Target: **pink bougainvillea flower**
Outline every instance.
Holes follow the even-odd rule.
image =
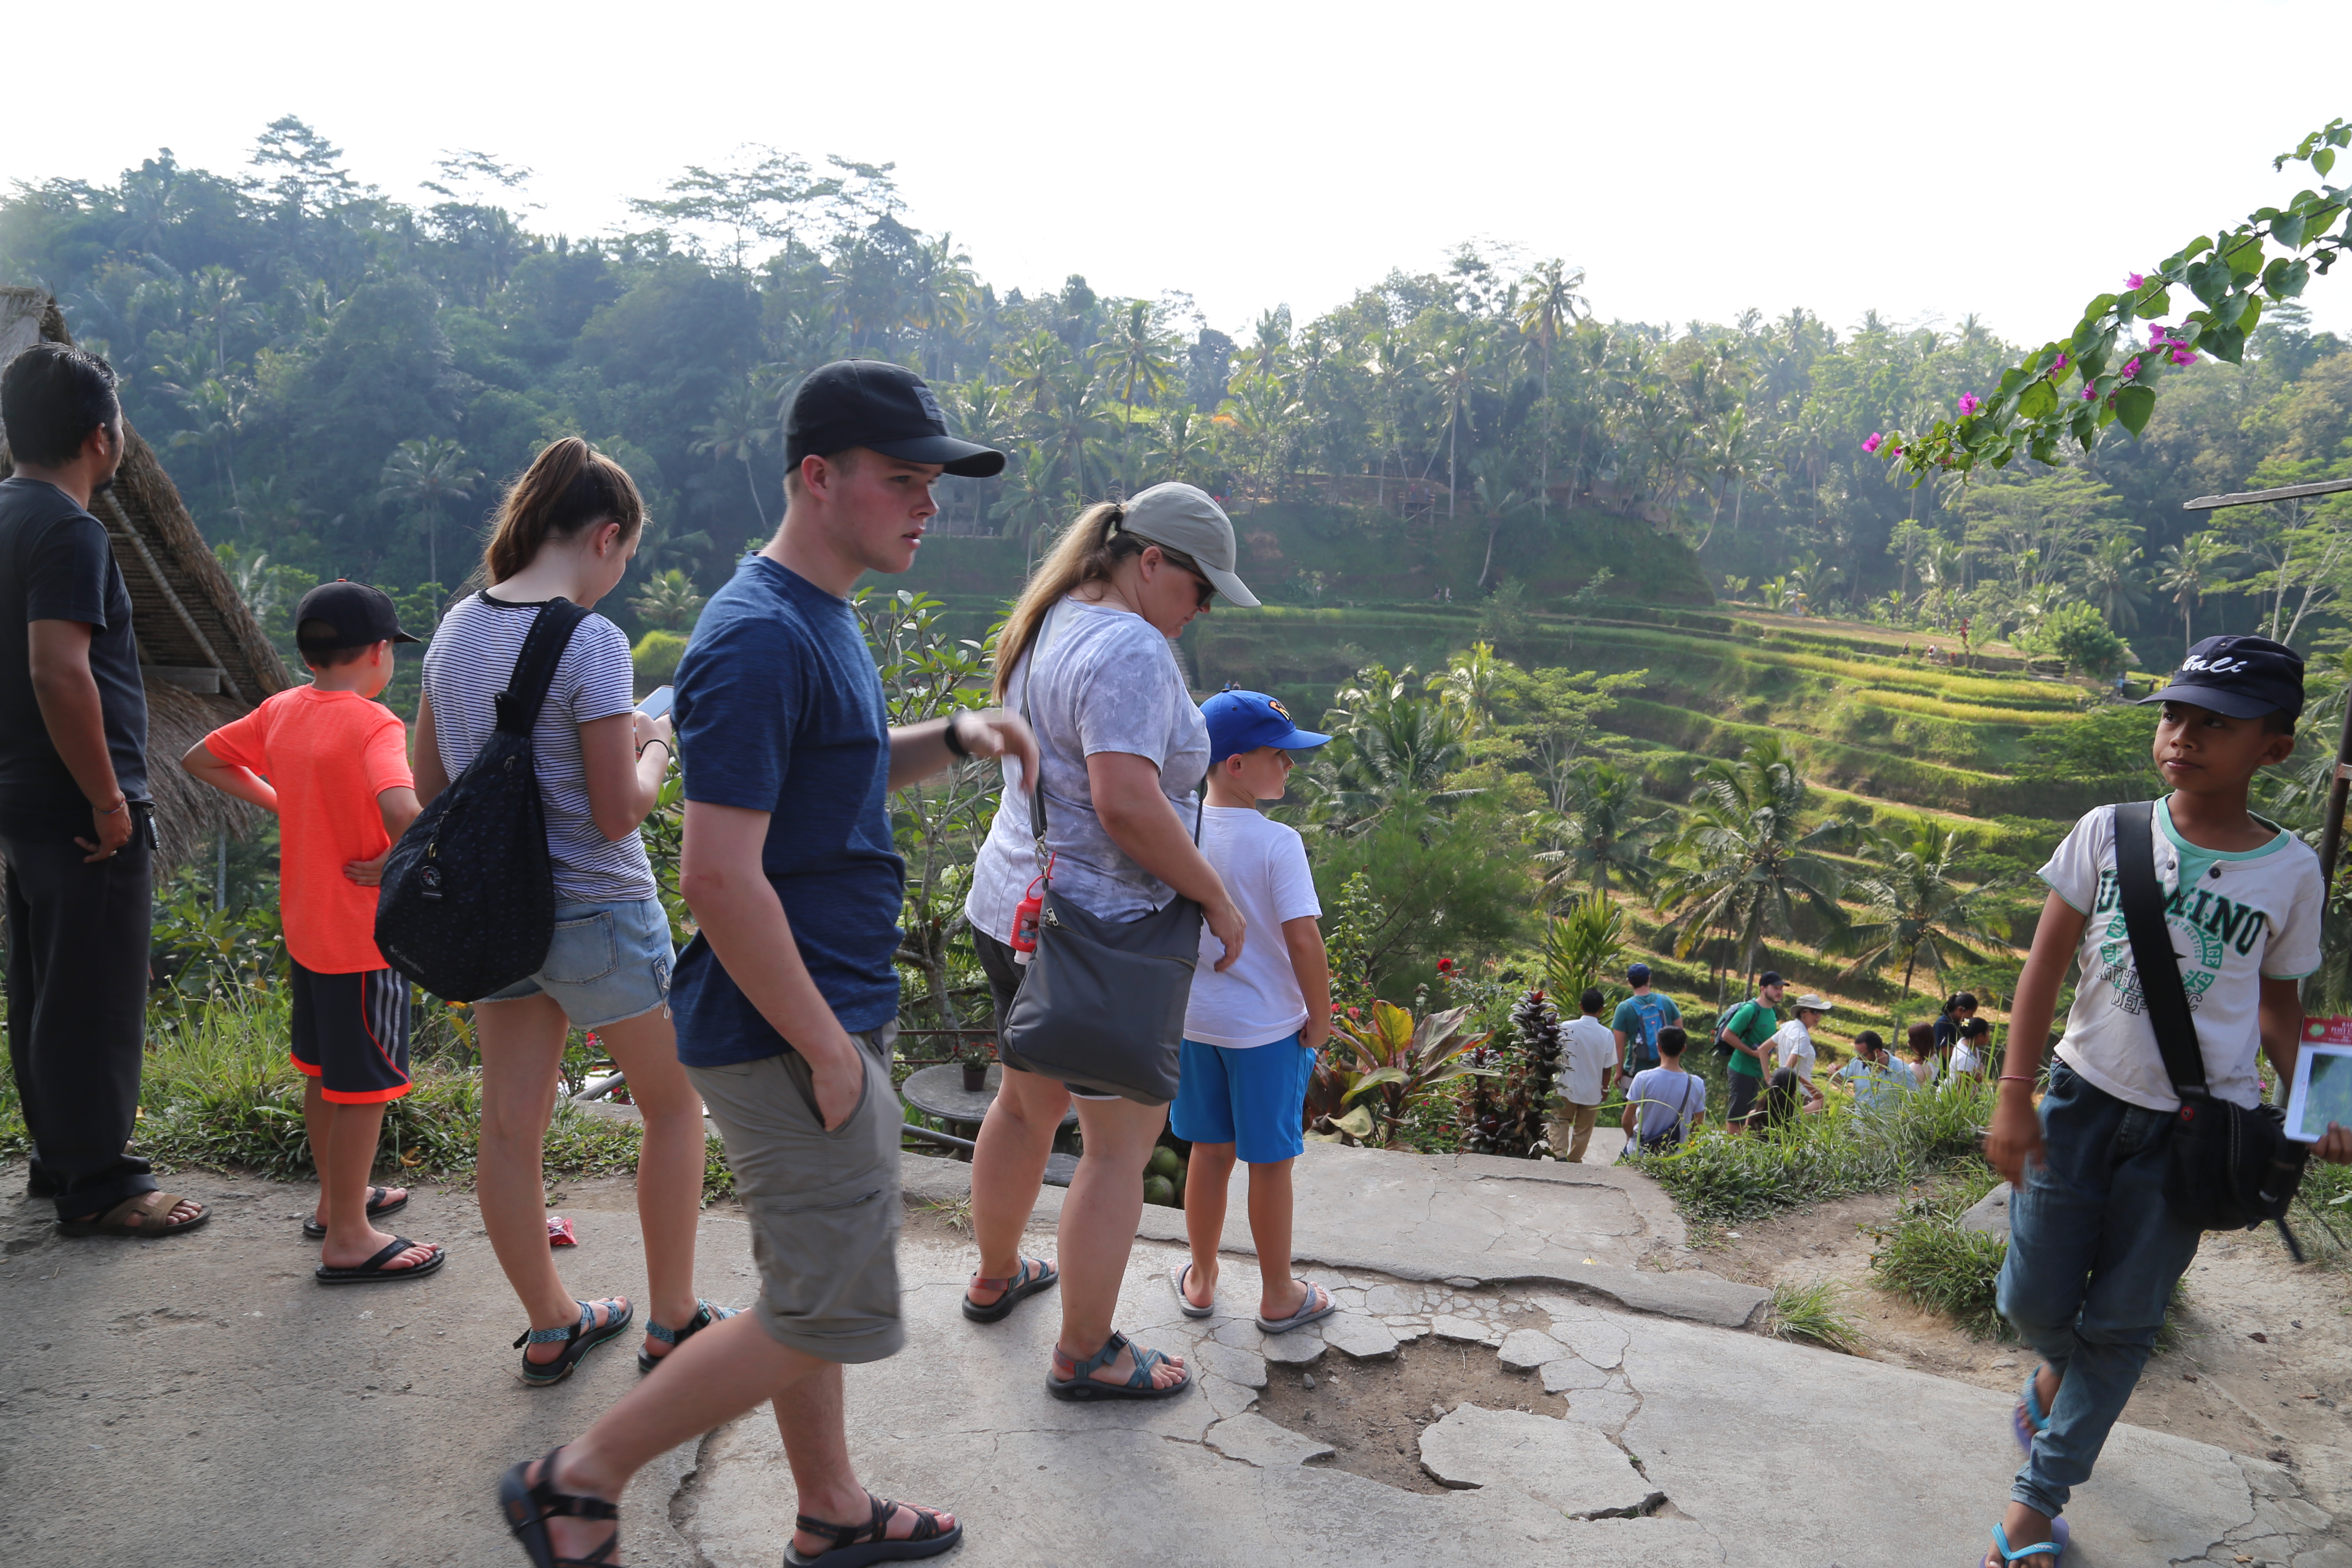
[[[1899,446],[1890,446],[1885,448],[1890,457],[1900,457],[1904,449]]]
[[[1974,394],[1963,394],[1958,400],[1959,413],[1964,416],[1972,415],[1982,406],[1981,401]]]
[[[2129,379],[2137,376],[2141,367],[2142,362],[2137,355],[2126,364],[2122,373],[2125,379]]]
[[[2151,326],[2150,331],[2151,337],[2150,347],[2164,347],[2168,340],[2169,329],[2159,322]]]
[[[2063,371],[2069,363],[2069,356],[2062,352],[2057,355],[2053,367],[2053,371]]]
[[[2082,399],[2085,401],[2095,401],[2098,395],[2098,392],[2095,384],[2086,383],[2082,393]]]
[[[1883,435],[1878,432],[1873,432],[1863,444],[1863,448],[1866,454],[1875,454],[1879,449],[1883,441]]]
[[[2178,365],[2186,365],[2194,363],[2196,357],[2193,352],[2175,345],[2169,356],[2172,363]]]
[[[2126,287],[2135,289],[2141,288],[2145,282],[2144,274],[2134,272],[2127,275]]]

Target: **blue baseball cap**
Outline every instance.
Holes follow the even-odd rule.
[[[1213,766],[1234,755],[1267,746],[1288,750],[1314,749],[1328,743],[1332,737],[1298,729],[1282,704],[1267,694],[1228,689],[1211,697],[1201,705],[1211,738]]]

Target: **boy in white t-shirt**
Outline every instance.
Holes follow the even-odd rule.
[[[2000,1310],[2045,1363],[2027,1381],[2011,1426],[2027,1456],[1985,1564],[2053,1568],[2068,1537],[2059,1513],[2092,1468],[2146,1363],[2176,1284],[2197,1252],[2200,1231],[2177,1215],[2163,1195],[2178,1101],[2149,1022],[2116,889],[2116,810],[2103,806],[2084,816],[2040,872],[2051,889],[2015,994],[1986,1157],[2012,1184],[2011,1242],[1997,1287]],[[2303,698],[2303,660],[2288,647],[2256,637],[2219,637],[2198,643],[2167,688],[2145,700],[2163,703],[2152,758],[2172,792],[2154,811],[2154,864],[2212,1097],[2248,1108],[2259,1105],[2258,1047],[2285,1082],[2293,1077],[2304,1017],[2298,982],[2319,967],[2322,886],[2315,854],[2305,843],[2246,810],[2253,774],[2289,757]],[[2033,1097],[2059,988],[2071,963],[2080,963],[2081,979],[2038,1112]],[[2333,1163],[2352,1163],[2352,1131],[2334,1125],[2312,1152]]]
[[[1583,992],[1580,1000],[1581,1015],[1563,1028],[1563,1052],[1558,1077],[1559,1105],[1549,1122],[1548,1142],[1556,1159],[1581,1163],[1618,1058],[1618,1036],[1599,1016],[1605,1003],[1604,994],[1595,986]]]
[[[1202,703],[1212,749],[1201,847],[1231,894],[1251,933],[1240,957],[1221,973],[1211,962],[1223,953],[1207,931],[1189,1001],[1171,1129],[1192,1143],[1183,1208],[1192,1256],[1171,1270],[1171,1281],[1188,1317],[1213,1313],[1229,1180],[1236,1161],[1249,1164],[1248,1214],[1263,1279],[1256,1323],[1266,1333],[1280,1333],[1331,1315],[1337,1300],[1322,1285],[1291,1277],[1292,1163],[1304,1151],[1304,1102],[1318,1050],[1328,1035],[1331,1006],[1328,960],[1318,924],[1319,904],[1301,837],[1296,830],[1265,817],[1257,803],[1281,799],[1293,762],[1288,752],[1328,744],[1329,736],[1297,730],[1280,703],[1261,693],[1226,690]]]

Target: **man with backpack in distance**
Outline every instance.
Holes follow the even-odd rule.
[[[194,1229],[210,1217],[205,1204],[159,1191],[147,1159],[131,1152],[143,1059],[155,840],[146,773],[147,710],[129,591],[91,501],[112,484],[126,443],[114,373],[102,358],[42,342],[16,354],[0,375],[0,417],[15,470],[0,486],[0,851],[6,864],[7,1030],[11,1065],[33,1147],[27,1196],[52,1200],[64,1235],[152,1237]]]
[[[2100,807],[2084,816],[2039,872],[2051,889],[2016,991],[1985,1156],[2012,1185],[2011,1240],[1998,1285],[1999,1309],[2044,1362],[2026,1381],[2011,1426],[2025,1454],[1985,1568],[2055,1568],[2069,1537],[2060,1512],[2091,1470],[2135,1386],[2201,1234],[2166,1197],[2167,1178],[2190,1120],[2259,1107],[2258,1047],[2284,1084],[2293,1079],[2304,1019],[2299,982],[2320,967],[2323,891],[2315,853],[2299,839],[2247,811],[2249,787],[2257,771],[2289,757],[2303,699],[2303,660],[2289,648],[2260,637],[2223,637],[2202,640],[2152,702],[2163,703],[2152,756],[2172,793],[2154,806]],[[2161,906],[2161,942],[2179,957],[2180,973],[2145,984],[2137,963],[2122,877],[2148,877]],[[2185,1110],[2152,1019],[2185,994],[2196,998],[2182,1054],[2202,1062],[2206,1102]],[[2033,1100],[2059,988],[2072,962],[2082,975],[2039,1110]],[[2335,1124],[2310,1152],[2336,1163],[2352,1163],[2352,1131]],[[2132,864],[2118,860],[2126,826]]]
[[[1753,1119],[1768,1069],[1764,1056],[1780,1027],[1776,1011],[1786,989],[1780,974],[1767,970],[1759,978],[1757,995],[1732,1009],[1718,1025],[1717,1042],[1729,1050],[1727,1126],[1734,1132],[1747,1131]]]
[[[1670,997],[1653,990],[1649,966],[1637,962],[1629,966],[1625,975],[1633,992],[1615,1009],[1611,1026],[1615,1037],[1618,1071],[1628,1076],[1658,1065],[1657,1035],[1663,1027],[1682,1023],[1678,1008]]]
[[[719,1127],[750,1224],[762,1291],[755,1308],[700,1330],[577,1441],[507,1473],[499,1490],[508,1522],[537,1566],[607,1559],[617,1538],[617,1501],[631,1475],[657,1455],[771,1401],[799,1494],[786,1563],[887,1562],[938,1554],[962,1539],[952,1513],[874,1498],[854,1474],[845,1429],[843,1364],[887,1358],[904,1344],[895,1252],[900,1226],[899,1104],[890,1075],[904,866],[893,847],[888,795],[966,758],[1017,758],[1024,779],[1038,776],[1034,738],[1018,716],[990,710],[890,729],[884,691],[848,595],[863,572],[905,573],[937,508],[930,489],[942,472],[983,478],[1002,470],[1004,455],[950,437],[929,387],[900,366],[860,360],[820,366],[795,389],[784,421],[787,509],[774,538],[710,599],[677,673],[676,710],[687,800],[680,884],[700,930],[677,963],[673,991],[681,1059]]]

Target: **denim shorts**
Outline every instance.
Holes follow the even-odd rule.
[[[536,973],[482,1000],[495,1003],[546,994],[560,1005],[574,1027],[593,1029],[642,1016],[667,1005],[675,955],[667,917],[658,898],[603,902],[558,902],[554,934],[545,962]]]

